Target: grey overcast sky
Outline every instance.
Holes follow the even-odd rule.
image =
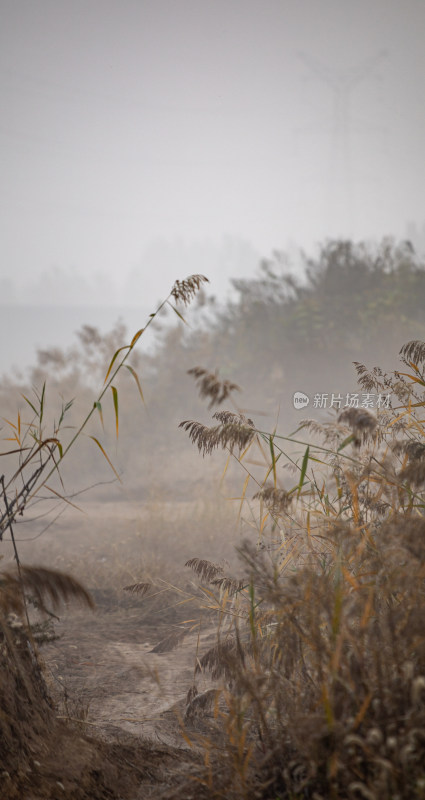
[[[425,0],[167,0],[0,0],[1,172],[0,301],[152,303],[165,294],[174,279],[198,270],[210,276],[213,293],[223,297],[229,278],[252,272],[258,259],[293,243],[309,248],[331,236],[378,237],[384,235],[405,236],[408,221],[425,224]]]

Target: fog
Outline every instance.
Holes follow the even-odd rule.
[[[0,734],[2,797],[97,797],[248,797],[318,796],[418,797],[423,788],[423,715],[425,652],[417,634],[423,627],[424,498],[425,276],[425,103],[425,0],[53,0],[0,0],[0,455]],[[177,279],[191,277],[175,290],[164,322],[155,313]],[[37,650],[43,644],[43,667],[37,665]],[[98,608],[91,614],[87,589]]]
[[[314,248],[328,237],[374,238],[411,236],[424,248],[423,190],[425,171],[422,149],[425,131],[423,33],[425,10],[421,0],[344,3],[339,0],[203,2],[102,2],[62,4],[48,0],[1,1],[0,91],[2,96],[1,233],[0,291],[2,304],[153,306],[177,278],[196,271],[209,275],[215,296],[227,297],[230,278],[253,274],[257,262],[275,249]],[[34,335],[34,330],[22,330],[22,336]]]
[[[246,0],[0,0],[0,217],[0,560],[0,748],[2,752],[2,797],[80,797],[193,796],[194,777],[199,796],[259,796],[352,796],[358,786],[371,796],[417,797],[422,780],[419,731],[425,657],[418,642],[423,584],[424,433],[422,417],[425,381],[425,159],[424,0]],[[205,275],[180,285],[164,323],[151,316],[178,278]],[[97,614],[69,606],[88,589],[97,605]],[[44,644],[45,689],[34,660],[34,640]],[[132,792],[123,765],[135,770]],[[187,788],[176,788],[187,767]],[[25,621],[31,625],[31,644],[24,636]],[[147,324],[134,349],[132,336]],[[196,703],[204,716],[191,720]],[[29,595],[24,619],[22,591]],[[410,341],[400,365],[400,347]]]
[[[423,208],[425,111],[423,103],[425,76],[422,34],[425,17],[424,3],[412,0],[401,5],[391,0],[351,3],[333,0],[214,2],[99,2],[66,4],[1,0],[0,83],[3,101],[0,131],[3,159],[1,166],[0,372],[35,367],[37,349],[68,348],[84,323],[108,333],[120,318],[131,335],[143,325],[177,279],[198,272],[210,278],[205,300],[220,308],[229,299],[245,302],[236,282],[255,279],[261,260],[278,251],[285,253],[285,270],[299,279],[305,266],[300,249],[316,258],[325,241],[336,238],[379,242],[383,237],[409,238],[420,253],[425,252],[425,222]],[[168,402],[173,391],[173,426],[187,410],[174,399],[187,396],[184,370],[194,365],[189,358],[207,358],[209,370],[224,366],[226,376],[243,384],[259,404],[277,408],[283,385],[286,405],[291,391],[325,391],[327,386],[303,383],[301,350],[293,353],[291,369],[280,363],[280,329],[267,346],[266,323],[272,307],[257,322],[254,314],[247,335],[240,323],[240,350],[231,359],[229,342],[212,339],[214,352],[188,344],[178,379],[162,350],[161,369],[175,377],[160,402]],[[261,363],[268,346],[275,346],[273,376],[267,389],[256,386],[246,354],[247,342]],[[353,330],[343,361],[366,358],[370,339]],[[336,370],[335,359],[322,372],[324,385]],[[149,356],[156,333],[142,340]],[[373,352],[382,357],[383,342],[374,342]],[[349,388],[345,372],[341,391]],[[49,371],[60,381],[51,362]]]

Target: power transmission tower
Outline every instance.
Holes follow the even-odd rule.
[[[353,124],[350,112],[353,91],[358,85],[372,77],[381,63],[387,56],[386,50],[366,60],[357,66],[345,69],[331,68],[306,53],[299,53],[300,58],[316,77],[328,85],[333,94],[332,130],[331,141],[331,154],[329,168],[328,200],[330,219],[341,227],[340,234],[346,236],[351,236],[354,213],[352,162],[352,154],[351,145]]]

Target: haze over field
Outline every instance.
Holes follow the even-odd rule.
[[[409,236],[425,251],[423,191],[425,168],[422,150],[425,132],[425,58],[423,48],[425,6],[421,0],[361,0],[354,4],[344,0],[268,0],[136,2],[132,0],[59,3],[52,0],[1,0],[0,90],[2,95],[0,197],[2,228],[0,240],[0,302],[4,304],[128,306],[150,310],[177,278],[201,271],[212,280],[211,292],[222,299],[228,295],[231,278],[253,275],[259,260],[277,249],[312,248],[329,237],[379,238],[383,235]],[[21,337],[42,342],[43,322],[32,323],[25,315],[19,326]],[[5,316],[3,338],[11,330]]]
[[[248,798],[424,798],[425,730],[425,516],[425,209],[423,205],[425,116],[425,0],[27,0],[0,0],[0,220],[0,740],[0,798],[97,800]]]
[[[158,2],[72,2],[2,0],[0,64],[2,104],[2,278],[21,284],[36,283],[39,276],[54,268],[79,272],[87,279],[100,275],[99,296],[111,297],[110,283],[121,284],[120,302],[134,302],[133,281],[143,273],[143,285],[153,301],[184,266],[183,261],[203,260],[199,243],[210,241],[219,250],[226,235],[249,243],[261,257],[291,240],[308,247],[327,236],[371,237],[385,234],[402,235],[409,220],[424,223],[423,194],[425,171],[422,149],[425,131],[423,34],[425,10],[422,0],[350,2],[337,0],[205,2],[162,0]],[[234,272],[244,272],[244,259],[216,254],[218,290]]]

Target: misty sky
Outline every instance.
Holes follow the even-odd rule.
[[[57,302],[62,288],[61,302],[153,303],[167,292],[174,279],[197,271],[209,275],[214,295],[224,296],[229,278],[253,272],[258,259],[294,243],[308,248],[330,236],[379,237],[385,234],[405,237],[407,222],[425,223],[425,47],[425,0],[149,0],[0,0],[1,188],[0,301]]]

